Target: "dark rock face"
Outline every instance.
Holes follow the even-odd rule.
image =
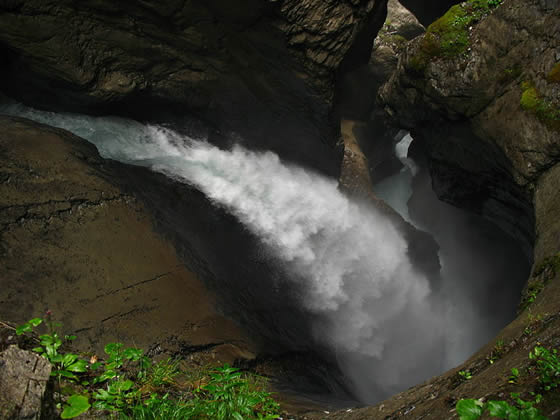
[[[338,157],[331,151],[337,137],[334,125],[328,123],[337,74],[344,61],[347,68],[362,55],[367,59],[375,33],[370,34],[369,46],[363,47],[363,33],[370,31],[368,24],[378,15],[383,18],[385,0],[322,1],[318,0],[246,0],[234,3],[225,0],[156,2],[112,1],[78,2],[77,1],[0,1],[0,47],[7,62],[2,71],[2,89],[10,95],[29,104],[44,108],[91,113],[129,114],[135,117],[153,119],[174,110],[178,117],[191,112],[225,132],[236,131],[261,147],[275,149],[288,158],[297,159],[326,172],[336,174]]]
[[[423,142],[429,156],[435,191],[444,200],[482,213],[503,227],[523,243],[529,255],[535,240],[532,196],[539,177],[560,159],[560,133],[558,129],[558,114],[554,114],[560,103],[560,86],[554,77],[554,69],[560,59],[560,13],[558,7],[547,2],[513,0],[505,2],[468,31],[468,48],[458,54],[427,47],[433,45],[420,38],[411,42],[401,56],[397,70],[381,90],[381,100],[399,125],[413,131],[415,139]],[[538,98],[527,105],[532,96]]]

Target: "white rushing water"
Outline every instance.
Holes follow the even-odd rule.
[[[288,267],[305,291],[302,304],[318,318],[314,332],[316,339],[336,350],[340,361],[359,388],[363,400],[376,400],[367,388],[372,386],[384,394],[414,383],[436,373],[440,367],[427,360],[439,357],[432,352],[441,338],[441,319],[431,303],[429,282],[415,271],[408,260],[406,242],[388,220],[375,209],[351,201],[338,190],[336,182],[305,169],[283,163],[275,153],[251,151],[236,145],[230,150],[221,150],[203,141],[189,138],[162,127],[145,125],[129,120],[43,112],[17,105],[0,107],[0,112],[22,116],[66,129],[94,143],[103,157],[145,166],[200,189],[215,203],[234,215],[264,243],[274,255]]]
[[[407,222],[412,222],[408,210],[407,202],[412,193],[412,179],[417,171],[416,165],[412,159],[408,158],[408,150],[413,140],[408,132],[395,146],[395,153],[397,157],[403,165],[402,169],[397,173],[390,176],[382,180],[374,186],[374,190],[377,196],[381,198],[399,213]]]

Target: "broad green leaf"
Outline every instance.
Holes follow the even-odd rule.
[[[538,409],[532,407],[521,411],[519,417],[520,420],[548,420],[545,416],[541,415]]]
[[[63,365],[67,366],[72,364],[78,357],[77,355],[70,353],[64,355],[62,361]]]
[[[113,383],[109,388],[111,393],[111,388],[115,392],[123,392],[128,390],[132,387],[134,383],[130,380],[125,380],[127,381],[121,381]]]
[[[60,354],[56,354],[50,357],[49,356],[49,360],[53,363],[62,363],[63,359],[64,356]],[[47,354],[48,356],[48,351]]]
[[[143,355],[143,351],[142,349],[134,348],[127,348],[123,353],[124,357],[130,360],[136,361],[140,359]]]
[[[56,370],[51,373],[51,376],[59,376],[71,379],[77,379],[76,375],[66,370]]]
[[[483,407],[480,401],[472,399],[464,399],[459,401],[456,405],[456,410],[459,415],[461,420],[476,420],[482,415],[483,411]]]
[[[117,375],[116,371],[112,370],[107,370],[97,378],[97,382],[103,382],[103,381],[115,378]]]
[[[44,351],[45,350],[41,347],[36,347],[31,350],[38,353],[43,353]]]
[[[86,372],[87,370],[87,362],[84,360],[77,360],[76,362],[71,365],[67,367],[67,370],[74,372]]]
[[[90,365],[90,370],[96,370],[103,364],[100,362],[95,362]]]
[[[74,335],[65,335],[65,340],[70,341],[72,341],[76,339],[77,337]]]
[[[510,406],[507,402],[503,401],[490,401],[486,404],[490,415],[496,417],[500,418],[507,419],[514,415],[518,415],[519,411],[515,408]]]
[[[44,335],[40,335],[39,338],[41,340],[41,344],[45,345],[54,343],[54,339],[51,335],[45,334]]]
[[[62,419],[68,419],[76,417],[85,412],[91,407],[87,397],[79,395],[73,395],[67,399],[67,404],[69,404],[65,406],[61,416]]]
[[[99,389],[96,395],[96,397],[98,396],[102,398],[106,398],[109,397],[109,393],[104,389]]]
[[[28,321],[28,322],[31,326],[36,327],[40,325],[43,321],[41,318],[34,318]]]
[[[107,354],[112,355],[119,352],[122,349],[123,345],[122,343],[108,343],[104,348],[104,350]]]
[[[22,325],[21,325],[16,328],[16,333],[18,336],[23,334],[23,333],[32,331],[32,327],[27,323]]]

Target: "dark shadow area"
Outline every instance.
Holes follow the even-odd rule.
[[[449,323],[447,332],[446,367],[451,368],[464,360],[493,337],[504,327],[515,318],[523,287],[529,274],[532,261],[526,255],[520,243],[493,223],[479,215],[458,208],[439,200],[432,187],[432,182],[423,150],[417,142],[413,142],[409,154],[419,166],[419,170],[412,182],[412,195],[408,202],[408,209],[412,222],[417,226],[431,233],[439,244],[443,283],[440,300],[444,302]]]
[[[444,15],[449,8],[454,5],[459,3],[461,3],[455,0],[400,0],[401,4],[413,13],[422,24],[426,27],[440,17]]]

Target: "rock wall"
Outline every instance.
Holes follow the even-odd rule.
[[[367,61],[374,35],[369,25],[373,19],[383,19],[386,0],[304,0],[246,0],[234,3],[224,0],[175,0],[164,3],[151,1],[114,1],[101,0],[93,2],[1,0],[0,5],[0,49],[7,60],[0,73],[0,88],[11,96],[28,104],[48,109],[97,113],[125,114],[144,119],[170,118],[171,110],[177,119],[187,114],[195,115],[226,133],[235,131],[261,148],[272,148],[288,158],[301,161],[325,172],[336,174],[341,155],[332,152],[332,148],[338,138],[337,125],[331,123],[330,115],[335,84],[343,62],[345,69],[361,58]]]
[[[400,58],[397,70],[381,90],[380,96],[386,110],[400,126],[412,130],[415,138],[424,144],[429,155],[434,188],[442,199],[483,214],[507,230],[522,243],[529,255],[535,241],[535,227],[533,207],[533,196],[542,175],[559,161],[560,151],[559,123],[560,85],[557,80],[560,58],[560,14],[557,1],[533,1],[508,0],[496,8],[490,9],[464,27],[452,24],[464,6],[468,16],[473,13],[470,2],[457,6],[428,28],[426,35],[409,43]]]

